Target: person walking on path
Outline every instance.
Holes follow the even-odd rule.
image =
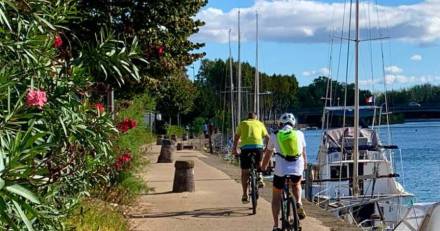
[[[306,145],[304,135],[301,131],[294,129],[296,122],[294,115],[290,113],[285,113],[280,117],[281,129],[270,136],[269,142],[265,151],[263,166],[263,170],[265,170],[271,157],[275,154],[275,165],[273,181],[272,212],[274,224],[273,230],[276,231],[280,230],[278,227],[278,217],[280,209],[281,193],[287,176],[289,178],[292,184],[292,191],[297,203],[299,219],[304,219],[306,215],[301,202],[301,180],[304,169],[307,164]]]
[[[264,144],[267,144],[269,137],[266,128],[262,122],[257,119],[257,115],[255,113],[251,112],[246,120],[241,121],[238,127],[234,140],[232,151],[234,155],[238,155],[237,147],[239,142],[241,151],[240,155],[241,179],[242,186],[243,192],[242,199],[242,203],[249,203],[249,199],[247,193],[248,182],[249,176],[249,169],[250,171],[252,160],[251,162],[252,155],[256,155],[255,158],[255,164],[258,166],[253,166],[259,170],[259,187],[264,187],[263,177],[261,171],[261,164],[263,152]]]

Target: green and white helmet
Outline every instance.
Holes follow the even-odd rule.
[[[282,124],[286,124],[288,123],[292,125],[293,126],[297,125],[296,124],[296,120],[295,116],[291,113],[283,113],[285,114],[281,115],[280,119],[279,119]]]

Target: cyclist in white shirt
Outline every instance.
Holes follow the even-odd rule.
[[[306,149],[306,144],[304,134],[300,131],[295,129],[296,120],[293,114],[289,113],[285,113],[280,117],[281,129],[271,135],[269,142],[265,151],[263,171],[267,168],[268,160],[275,154],[275,165],[273,183],[272,211],[274,222],[274,231],[279,230],[278,225],[278,217],[280,209],[281,193],[284,186],[286,177],[288,176],[292,184],[292,191],[297,203],[299,219],[304,219],[306,215],[301,202],[301,180],[304,169],[307,164]]]

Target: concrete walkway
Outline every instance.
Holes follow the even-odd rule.
[[[202,160],[205,156],[198,151],[190,150],[176,151],[174,159],[192,159],[195,163],[195,181],[196,193],[171,193],[174,174],[174,164],[155,164],[161,146],[153,146],[151,153],[148,157],[151,162],[144,177],[150,187],[155,190],[147,195],[141,196],[136,206],[138,212],[130,212],[129,217],[131,230],[143,231],[170,230],[184,231],[189,230],[210,230],[227,231],[234,230],[265,231],[272,230],[272,220],[270,203],[260,197],[256,216],[251,214],[250,204],[241,205],[241,185],[218,169],[207,164]],[[302,222],[303,230],[331,230],[321,224],[319,220],[312,218],[308,218]]]

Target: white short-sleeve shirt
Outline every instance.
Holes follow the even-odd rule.
[[[274,174],[281,177],[287,175],[291,175],[302,176],[304,169],[304,163],[303,152],[302,155],[295,161],[287,161],[281,157],[275,154],[275,165]],[[271,134],[270,139],[268,145],[268,149],[273,151],[273,153],[279,152],[280,148],[278,144],[276,134]],[[306,144],[303,132],[296,130],[298,137],[301,153],[306,146]],[[293,129],[291,126],[287,125],[282,128],[282,130],[288,130]]]

